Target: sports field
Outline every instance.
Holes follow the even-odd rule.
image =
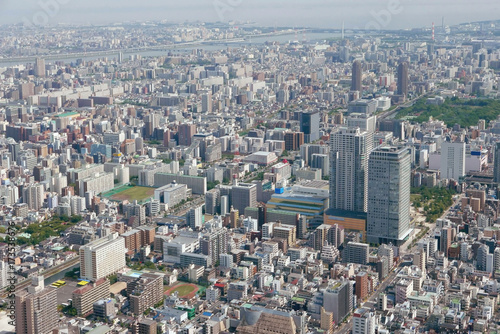
[[[149,198],[154,196],[154,192],[155,188],[136,186],[123,186],[112,190],[104,194],[103,193],[103,197],[109,198],[110,200],[117,201],[123,201],[127,200],[130,202],[136,201],[141,202]]]
[[[185,284],[179,284],[169,289],[165,292],[166,295],[170,295],[174,293],[174,292],[178,292],[178,296],[181,298],[189,299],[193,297],[199,289],[197,285],[193,284],[187,284],[189,283]]]

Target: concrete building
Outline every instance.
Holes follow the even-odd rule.
[[[130,311],[136,315],[141,315],[147,309],[157,304],[163,300],[163,277],[164,276],[150,273],[141,274],[141,277],[127,284],[127,292],[130,302]]]
[[[93,311],[93,307],[94,303],[101,299],[108,298],[110,297],[110,283],[108,279],[102,278],[93,283],[90,283],[84,286],[73,291],[72,296],[72,300],[73,306],[77,311],[78,316],[88,317]]]
[[[375,334],[376,332],[375,314],[371,312],[369,308],[360,308],[356,309],[353,315],[353,321],[352,334]]]
[[[400,245],[410,233],[410,198],[411,176],[411,165],[410,156],[406,148],[388,147],[379,147],[370,154],[369,166],[367,230],[367,237],[369,242],[380,243],[392,243],[395,245]]]
[[[81,278],[94,281],[108,276],[123,268],[126,264],[125,257],[126,251],[124,238],[119,237],[117,233],[113,233],[107,237],[96,240],[89,243],[80,248],[79,252],[80,256],[80,274]]]
[[[368,244],[353,242],[348,242],[344,250],[344,261],[342,262],[348,263],[367,264],[369,260],[369,246]]]
[[[44,288],[44,276],[38,276],[33,278],[33,283],[28,289],[17,292],[15,298],[15,313],[16,333],[29,334],[51,334],[58,326],[59,315],[57,309],[57,289],[51,286]]]
[[[368,159],[373,146],[373,134],[359,129],[341,128],[330,135],[330,208],[358,212],[366,212],[368,203]]]
[[[240,183],[233,186],[231,193],[231,202],[233,207],[240,212],[244,212],[246,207],[257,207],[257,186],[254,184]]]
[[[441,146],[441,163],[440,165],[441,179],[453,179],[459,181],[465,174],[465,162],[466,146],[465,142],[452,142],[444,141]]]

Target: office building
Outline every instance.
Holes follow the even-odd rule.
[[[373,146],[373,134],[359,129],[341,128],[330,135],[330,208],[358,212],[367,212],[368,184],[368,158]]]
[[[45,77],[46,73],[45,62],[45,60],[41,58],[36,58],[34,68],[34,73],[36,77],[40,77],[41,78]]]
[[[403,62],[399,64],[398,69],[398,73],[397,91],[398,95],[401,95],[405,97],[408,95],[409,76],[408,71],[408,64],[407,62]]]
[[[353,242],[348,242],[344,250],[344,257],[343,262],[348,263],[353,263],[366,265],[369,260],[369,246],[368,244]]]
[[[178,144],[184,146],[189,146],[191,145],[193,136],[196,134],[196,125],[192,124],[180,124],[178,128]]]
[[[465,175],[465,162],[466,146],[465,142],[454,142],[444,141],[441,146],[441,166],[440,164],[441,179],[452,179],[458,181]]]
[[[231,192],[231,201],[233,208],[243,213],[246,207],[257,207],[257,188],[256,184],[240,183],[233,186]]]
[[[33,278],[31,286],[26,290],[16,292],[15,301],[15,315],[16,333],[21,334],[51,334],[58,326],[59,317],[57,309],[57,289],[51,286],[47,287],[44,286],[44,276],[38,276]]]
[[[328,286],[323,292],[323,306],[325,311],[334,313],[333,314],[335,324],[340,324],[347,316],[351,312],[352,308],[352,304],[353,294],[352,285],[347,281],[337,281]]]
[[[500,142],[496,142],[494,146],[494,182],[499,183],[500,183]]]
[[[400,245],[410,233],[410,198],[411,176],[411,162],[410,155],[407,149],[403,147],[391,147],[387,146],[378,148],[370,154],[369,166],[367,232],[368,241],[375,243],[391,243],[395,245]]]
[[[360,61],[357,60],[353,62],[352,67],[352,76],[351,91],[357,91],[361,93],[362,91],[362,65]]]
[[[81,278],[94,281],[108,276],[123,268],[126,264],[125,257],[126,251],[124,238],[119,237],[117,233],[113,233],[108,236],[91,242],[79,249],[80,261],[80,274]]]
[[[284,137],[285,143],[285,150],[290,151],[298,151],[300,148],[304,143],[304,133],[300,132],[287,132]]]
[[[320,138],[319,130],[320,122],[320,114],[318,110],[314,110],[316,111],[302,112],[300,114],[300,130],[304,135],[304,143],[312,143]]]

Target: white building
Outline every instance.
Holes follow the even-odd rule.
[[[80,257],[80,264],[81,278],[94,281],[98,279],[106,277],[116,272],[126,266],[125,256],[127,251],[125,247],[125,238],[119,237],[117,233],[113,233],[106,237],[94,241],[81,247],[79,251]]]
[[[441,179],[453,179],[458,181],[461,177],[465,176],[465,160],[466,146],[464,142],[448,142],[446,141],[442,143],[441,150],[441,166],[440,164]]]
[[[376,324],[375,319],[375,315],[367,308],[360,308],[355,311],[353,317],[353,323],[352,334],[375,334],[375,328]]]

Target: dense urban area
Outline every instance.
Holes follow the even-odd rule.
[[[147,22],[109,25],[39,27],[35,30],[18,25],[0,26],[0,332],[85,334],[126,333],[211,334],[227,333],[280,334],[497,333],[500,329],[500,202],[500,21],[448,26],[444,20],[440,25],[397,31],[314,30],[306,28],[261,28],[253,24]]]

